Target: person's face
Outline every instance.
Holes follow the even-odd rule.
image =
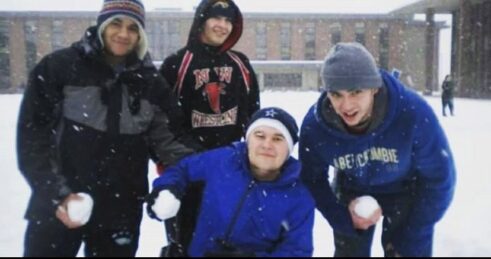
[[[203,27],[203,31],[201,35],[201,41],[206,44],[212,46],[219,46],[223,44],[228,37],[232,31],[233,27],[231,22],[228,18],[221,16],[216,17],[212,17],[207,19]]]
[[[255,128],[248,138],[247,142],[248,150],[248,156],[253,174],[256,179],[263,181],[270,181],[276,179],[280,172],[281,167],[289,156],[289,150],[287,141],[281,132],[274,128],[267,126],[260,126]]]
[[[328,93],[328,97],[335,111],[342,119],[348,127],[353,127],[369,119],[373,110],[374,96],[378,92],[378,88],[371,88],[369,89],[341,90],[339,91],[331,91]]]
[[[136,22],[130,18],[122,17],[113,20],[108,24],[104,30],[103,35],[105,50],[111,55],[115,57],[125,57],[135,49],[138,43],[139,39],[139,28]]]

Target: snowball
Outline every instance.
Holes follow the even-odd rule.
[[[177,213],[180,207],[180,201],[168,190],[164,190],[159,192],[159,194],[151,208],[155,214],[159,219],[164,220],[174,217]]]
[[[355,213],[359,216],[365,218],[370,218],[375,211],[379,208],[379,205],[377,201],[371,196],[366,195],[357,198],[357,202],[354,208]]]
[[[79,222],[83,225],[87,223],[91,215],[92,210],[93,206],[93,200],[89,194],[85,193],[77,193],[78,197],[79,196],[83,198],[80,200],[72,200],[67,204],[68,214],[69,217],[71,221]]]

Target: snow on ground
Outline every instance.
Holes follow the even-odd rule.
[[[447,256],[470,257],[491,255],[491,247],[488,238],[491,234],[491,223],[489,216],[491,209],[489,202],[491,198],[491,160],[488,156],[491,145],[491,101],[455,98],[456,117],[441,117],[440,97],[434,97],[425,97],[436,112],[451,144],[457,168],[457,186],[454,200],[445,217],[436,226],[434,246],[434,256],[441,257]],[[23,255],[23,239],[26,223],[23,216],[31,190],[17,169],[15,145],[15,129],[21,95],[0,95],[0,105],[4,108],[0,109],[0,164],[3,169],[3,185],[0,191],[2,210],[0,214],[0,257],[18,257]],[[275,92],[267,91],[261,93],[262,107],[277,106],[289,111],[296,119],[299,125],[308,109],[319,96],[319,92]],[[142,223],[140,245],[137,256],[158,256],[161,246],[166,243],[164,236],[165,231],[162,224],[145,216]],[[316,213],[314,229],[314,256],[333,256],[333,241],[330,226],[320,214]],[[380,244],[380,227],[376,229],[372,252],[372,256],[383,256]],[[152,165],[149,175],[150,182],[156,176]]]

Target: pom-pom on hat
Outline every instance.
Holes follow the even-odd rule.
[[[255,128],[262,126],[268,126],[276,129],[281,132],[287,141],[290,153],[293,151],[293,147],[298,141],[298,127],[294,118],[288,113],[282,109],[277,107],[269,107],[258,110],[254,113],[251,119],[247,128],[246,137],[246,141]]]

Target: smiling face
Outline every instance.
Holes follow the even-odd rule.
[[[255,178],[261,181],[270,181],[276,179],[280,173],[281,168],[289,156],[289,150],[287,141],[280,131],[272,127],[266,126],[259,126],[253,130],[253,131],[247,139],[248,155],[252,172]]]
[[[378,88],[372,88],[368,89],[343,90],[337,91],[331,91],[328,93],[328,97],[336,113],[341,117],[345,124],[349,127],[355,127],[365,122],[370,119],[373,110],[374,98],[375,94],[378,92]]]
[[[220,46],[224,43],[231,33],[233,28],[231,21],[227,18],[223,16],[218,16],[216,17],[212,17],[206,20],[205,24],[203,26],[203,31],[201,34],[201,41],[205,44],[212,46]]]
[[[133,19],[125,17],[119,17],[112,20],[105,28],[102,35],[106,52],[109,58],[113,61],[119,61],[125,58],[129,54],[134,51],[137,46],[140,37],[139,32],[139,28],[137,24]]]

